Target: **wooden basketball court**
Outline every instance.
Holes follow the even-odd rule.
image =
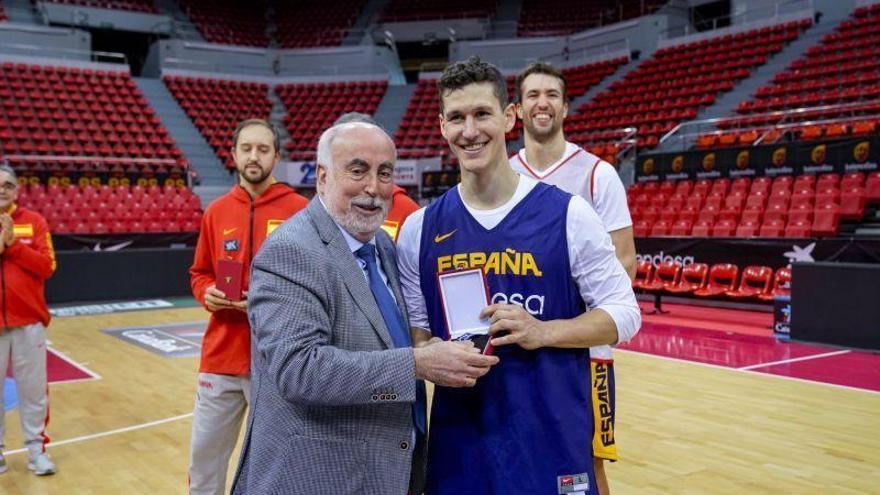
[[[795,380],[623,351],[616,353],[618,406],[617,437],[623,460],[608,467],[613,494],[876,494],[880,483],[880,393]],[[99,380],[57,384],[50,387],[51,422],[47,431],[52,439],[49,450],[60,471],[54,476],[39,478],[27,472],[16,410],[7,414],[6,453],[10,471],[0,476],[0,493],[11,495],[69,494],[185,494],[190,429],[198,362],[197,358],[168,359],[100,332],[106,328],[207,320],[207,314],[199,307],[53,319],[48,334],[53,347],[101,376]],[[553,449],[552,444],[534,448]]]

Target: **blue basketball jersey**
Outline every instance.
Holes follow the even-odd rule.
[[[598,493],[594,482],[591,442],[593,437],[589,349],[542,349],[527,352],[515,344],[494,349],[501,361],[474,388],[457,389],[436,386],[430,424],[427,495],[504,494],[557,495],[575,486],[590,494]],[[483,267],[493,303],[518,303],[539,320],[573,319],[586,309],[571,275],[565,225],[571,196],[553,186],[538,183],[495,228],[487,230],[469,214],[455,187],[426,209],[422,229],[420,254],[420,282],[433,336],[449,339],[436,274],[456,268]],[[583,490],[587,479],[590,490]]]

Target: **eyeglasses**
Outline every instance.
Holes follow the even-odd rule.
[[[5,183],[0,184],[0,189],[3,189],[10,192],[16,190],[17,186],[17,183],[7,182]]]

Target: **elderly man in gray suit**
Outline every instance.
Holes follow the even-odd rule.
[[[423,379],[447,386],[470,387],[498,361],[496,357],[483,355],[469,343],[432,341],[413,348],[395,260],[394,244],[381,229],[393,192],[393,174],[396,152],[393,141],[377,126],[359,121],[332,126],[319,138],[316,197],[306,209],[277,229],[254,260],[249,296],[249,315],[252,332],[252,400],[247,432],[233,489],[234,494],[363,495],[421,493],[424,474],[425,400]]]

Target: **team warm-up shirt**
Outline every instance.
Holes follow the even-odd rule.
[[[398,247],[399,265],[404,293],[413,326],[429,329],[435,337],[448,338],[435,275],[450,268],[482,266],[485,271],[493,303],[518,303],[540,320],[577,318],[587,308],[605,310],[616,323],[620,342],[628,341],[640,324],[639,311],[626,273],[615,258],[613,247],[596,214],[583,199],[522,176],[515,194],[505,205],[490,211],[473,210],[463,202],[456,186],[428,208],[419,210],[408,219],[401,232]],[[589,493],[595,494],[590,446],[594,429],[588,349],[546,348],[530,351],[511,345],[494,349],[501,361],[471,389],[456,389],[436,386],[432,411],[427,494],[489,493],[522,494],[558,494],[562,477],[589,479]]]
[[[566,142],[565,151],[560,159],[541,172],[529,165],[524,148],[510,158],[512,168],[523,175],[554,185],[569,193],[584,198],[594,209],[600,218],[606,231],[611,232],[633,225],[627,202],[626,191],[620,178],[613,166],[595,155],[572,143]],[[591,348],[592,358],[608,360],[612,359],[612,348],[608,346],[598,346]]]
[[[578,146],[572,143],[566,142],[566,148],[561,159],[543,171],[539,171],[528,164],[524,148],[510,158],[511,167],[518,172],[527,176],[558,187],[571,194],[583,197],[593,206],[603,223],[607,232],[629,227],[633,224],[628,207],[625,188],[613,166]]]

